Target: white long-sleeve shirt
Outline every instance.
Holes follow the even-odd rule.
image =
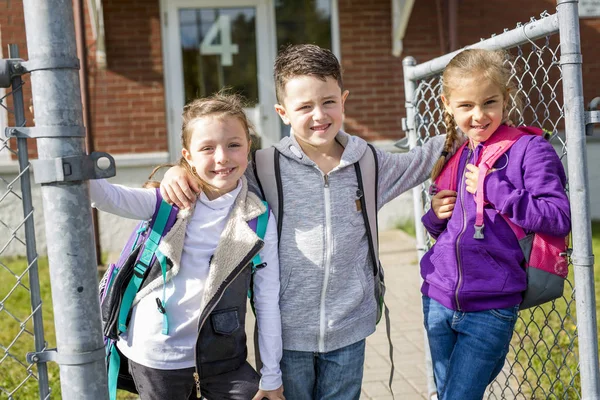
[[[241,189],[241,182],[235,190],[211,201],[202,193],[197,201],[194,211],[187,226],[179,272],[167,283],[165,299],[170,331],[168,335],[162,334],[163,315],[157,311],[155,298],[162,298],[162,286],[143,298],[133,309],[128,331],[117,343],[122,353],[136,363],[155,369],[180,369],[193,367],[195,363],[194,347],[198,334],[198,323],[204,286],[208,276],[210,259],[216,248],[234,202]],[[282,385],[279,363],[282,355],[281,324],[279,305],[279,264],[277,250],[277,224],[271,213],[264,240],[264,246],[260,253],[261,259],[267,265],[254,275],[255,306],[259,328],[258,335],[262,363],[260,388],[266,390],[275,389]],[[155,189],[136,189],[110,183],[104,180],[90,180],[90,193],[93,207],[122,217],[142,220],[149,219],[155,211],[156,199]]]

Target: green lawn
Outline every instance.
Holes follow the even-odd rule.
[[[26,269],[26,260],[22,258],[5,258],[0,258],[0,305],[0,340],[0,399],[8,399],[6,392],[14,392],[13,398],[18,399],[39,399],[37,380],[29,374],[25,357],[26,353],[34,350],[32,322],[28,318],[31,311],[28,289],[29,285],[27,273],[21,279],[22,285],[18,284],[18,276],[22,275]],[[45,339],[49,348],[56,347],[56,341],[54,333],[54,324],[47,258],[40,258],[39,263],[39,269],[41,292],[42,296]],[[58,365],[52,362],[48,364],[50,385],[53,399],[61,399]],[[126,392],[118,393],[119,400],[138,398]],[[31,369],[33,374],[37,375],[37,369],[34,365]]]

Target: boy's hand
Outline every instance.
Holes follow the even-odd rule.
[[[160,192],[164,200],[171,204],[175,204],[181,209],[189,208],[196,200],[197,194],[200,190],[197,184],[183,167],[176,165],[168,169],[160,185]]]
[[[456,200],[457,192],[449,190],[442,190],[435,195],[432,199],[431,206],[436,216],[441,220],[450,218],[453,212],[455,205]]]
[[[283,394],[283,385],[278,388],[274,390],[259,390],[253,398],[252,400],[262,400],[265,398],[271,400],[285,400],[285,398]]]
[[[474,194],[476,193],[477,189],[479,173],[479,168],[472,164],[467,164],[465,169],[469,170],[465,173],[466,181],[465,180],[466,185],[466,189],[469,193]]]

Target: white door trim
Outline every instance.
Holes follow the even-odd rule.
[[[216,8],[233,7],[256,7],[256,19],[257,61],[259,101],[258,105],[260,126],[255,127],[261,134],[263,148],[279,141],[280,129],[278,118],[273,108],[276,101],[272,72],[276,50],[275,23],[274,0],[160,0],[160,13],[162,32],[161,36],[163,56],[165,95],[165,104],[167,119],[168,142],[170,158],[174,161],[180,157],[181,145],[180,139],[181,131],[181,114],[184,104],[183,95],[184,91],[182,71],[182,62],[179,32],[178,8],[191,8],[212,7]]]

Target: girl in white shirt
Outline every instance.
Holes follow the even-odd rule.
[[[203,396],[210,400],[284,399],[279,364],[282,352],[279,302],[279,272],[276,223],[271,213],[263,242],[247,224],[265,211],[265,206],[248,188],[244,175],[248,162],[251,129],[239,98],[234,95],[217,94],[209,98],[195,100],[184,108],[182,134],[182,157],[178,163],[191,171],[202,186],[202,193],[191,208],[179,211],[175,224],[162,240],[158,248],[167,258],[170,269],[167,275],[165,306],[170,328],[167,335],[162,333],[163,315],[157,308],[156,298],[163,297],[162,276],[154,282],[143,284],[134,301],[128,329],[118,340],[117,347],[129,360],[129,370],[142,400],[197,399]],[[91,180],[90,184],[92,205],[98,209],[128,218],[144,220],[152,217],[157,203],[156,189],[135,189],[109,183],[103,180]],[[254,273],[253,286],[258,327],[258,339],[262,361],[261,378],[246,361],[245,316],[252,258],[258,253],[265,266]]]

